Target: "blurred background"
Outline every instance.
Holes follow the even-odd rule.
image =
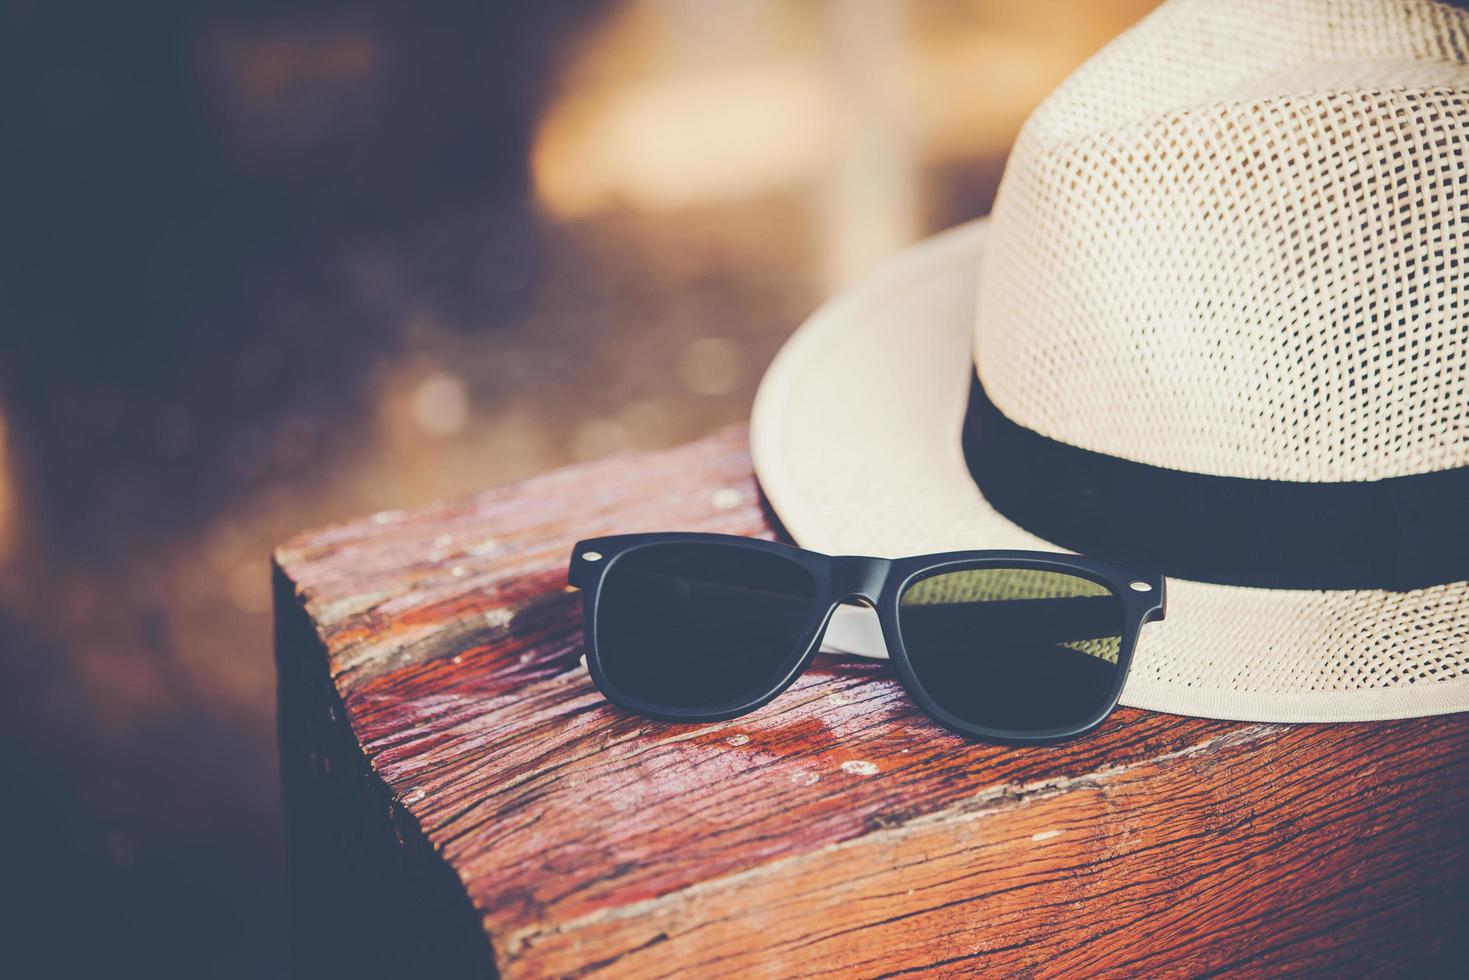
[[[7,882],[25,907],[5,924],[8,963],[42,955],[52,975],[101,968],[120,975],[275,976],[286,970],[284,861],[275,750],[268,561],[273,545],[312,525],[454,495],[622,450],[671,446],[745,419],[762,371],[783,340],[824,297],[905,244],[989,209],[1008,148],[1026,114],[1075,66],[1153,6],[1152,0],[730,0],[359,3],[208,0],[92,5],[3,0],[0,9],[0,717]]]

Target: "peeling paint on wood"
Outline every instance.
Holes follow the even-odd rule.
[[[278,550],[279,601],[297,609],[307,638],[290,634],[291,608],[282,612],[283,753],[292,821],[366,834],[381,820],[415,861],[439,862],[446,873],[423,872],[429,896],[465,906],[483,944],[444,945],[507,976],[879,974],[909,970],[1065,974],[1355,972],[1433,965],[1468,908],[1469,727],[1464,716],[1345,726],[1246,725],[1120,710],[1095,737],[1051,749],[970,745],[932,725],[909,704],[886,663],[825,657],[787,693],[756,714],[713,726],[661,725],[621,713],[598,697],[581,663],[580,602],[565,589],[564,566],[575,539],[604,533],[680,529],[774,536],[751,474],[743,433],[734,431],[667,453],[615,458],[419,511],[391,512],[303,536]],[[315,765],[293,768],[291,732],[315,722],[341,733]],[[351,802],[322,803],[310,788],[330,768],[376,781]],[[428,930],[420,921],[362,923],[364,944],[382,930]],[[315,699],[286,689],[318,668],[325,690]],[[462,961],[415,961],[426,974],[456,973]],[[311,907],[298,910],[298,931],[312,928]],[[293,854],[311,845],[305,831],[293,834]],[[325,821],[314,807],[341,807]]]

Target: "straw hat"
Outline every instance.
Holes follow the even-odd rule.
[[[762,382],[750,428],[756,471],[775,511],[799,544],[827,552],[891,556],[976,548],[1070,550],[1151,566],[1169,575],[1170,614],[1141,637],[1123,703],[1163,711],[1234,719],[1339,722],[1469,710],[1469,200],[1469,13],[1425,0],[1211,2],[1172,0],[1087,62],[1030,117],[1013,149],[991,217],[919,243],[826,304],[793,336]],[[843,626],[830,635],[837,646],[877,654],[876,640]]]

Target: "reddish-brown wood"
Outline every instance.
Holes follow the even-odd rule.
[[[669,452],[617,458],[412,513],[390,513],[303,536],[277,552],[283,751],[297,880],[297,955],[305,969],[349,965],[366,972],[623,976],[996,971],[1070,975],[1400,971],[1442,963],[1469,907],[1469,717],[1333,726],[1241,724],[1120,710],[1096,736],[1060,747],[1019,749],[968,744],[932,725],[909,705],[885,664],[828,658],[760,713],[712,726],[661,725],[625,715],[601,700],[580,663],[580,600],[565,587],[565,563],[576,538],[610,532],[687,528],[770,536],[740,431]]]

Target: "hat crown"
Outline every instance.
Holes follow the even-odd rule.
[[[1063,442],[1154,465],[1220,475],[1287,480],[1367,480],[1469,465],[1469,298],[1464,283],[1469,241],[1469,12],[1426,0],[1378,2],[1172,0],[1076,71],[1027,121],[1012,153],[994,210],[982,271],[974,350],[981,379],[997,406],[1016,422]]]

